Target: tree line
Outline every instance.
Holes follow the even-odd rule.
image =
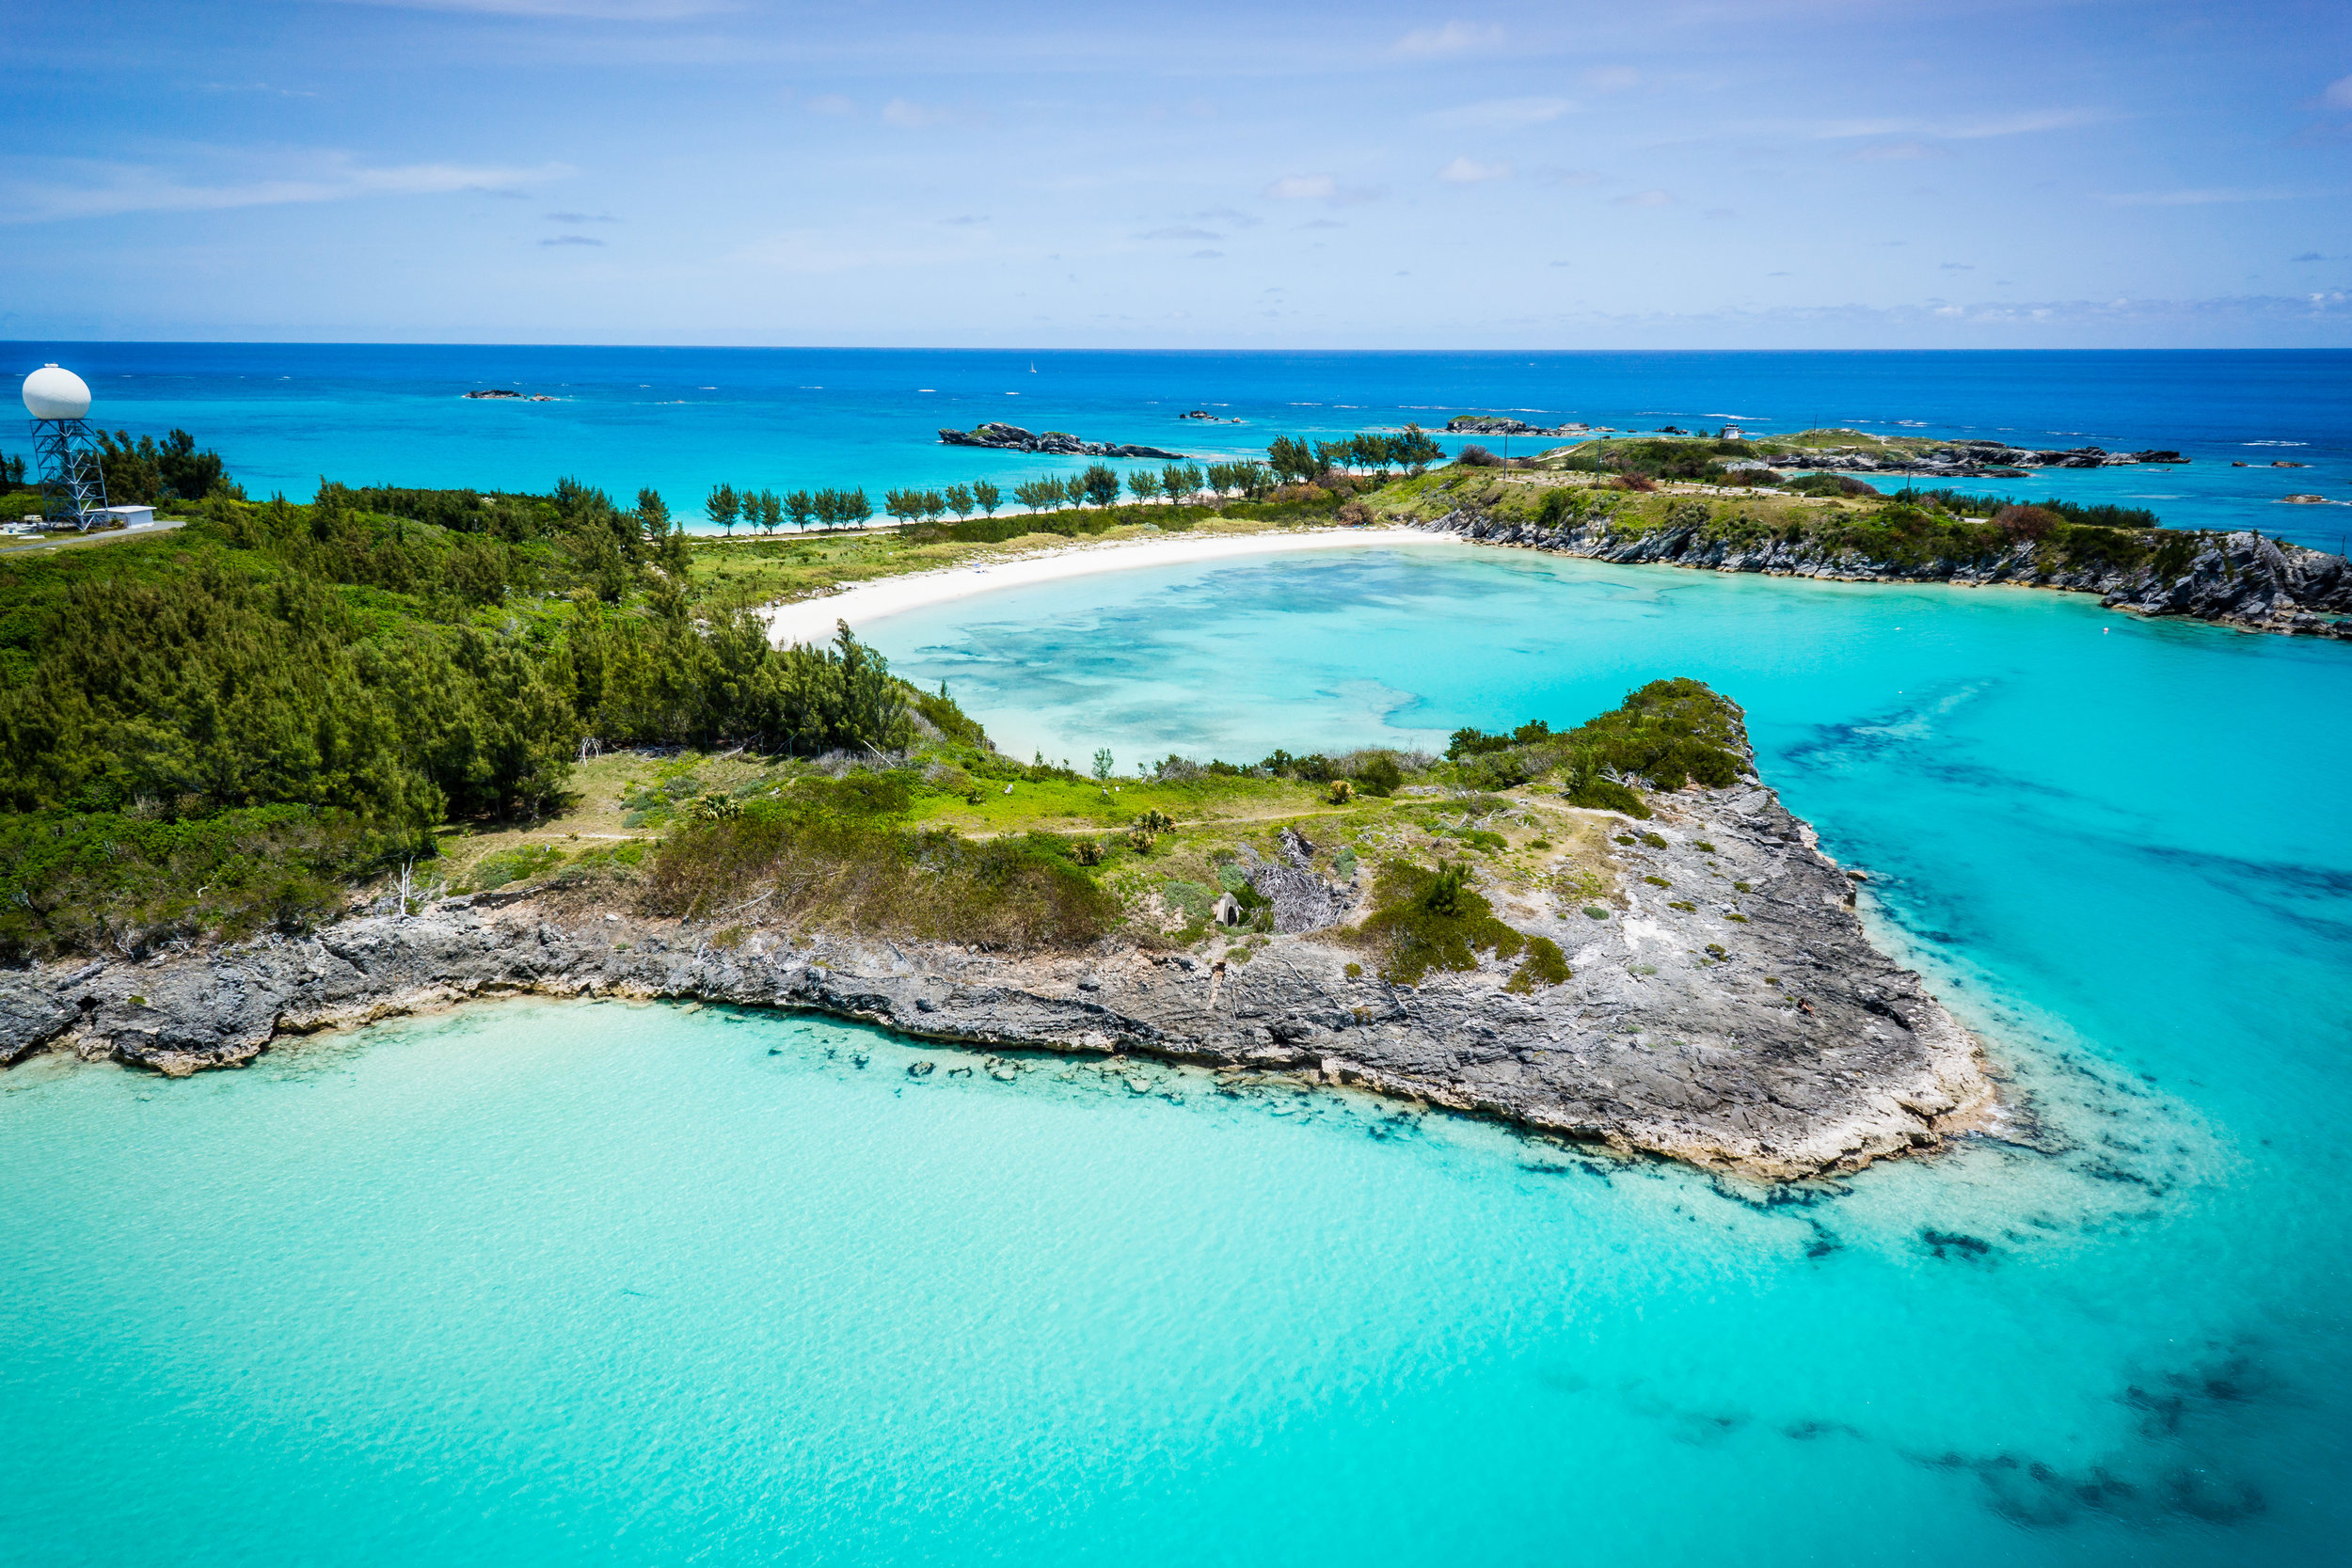
[[[781,495],[771,489],[737,491],[731,484],[721,484],[714,487],[705,506],[706,515],[729,535],[739,520],[771,535],[777,528],[788,522],[797,530],[804,530],[813,524],[830,529],[859,526],[874,515],[874,507],[863,488],[796,490]]]
[[[1011,499],[1031,513],[1118,505],[1123,495],[1136,502],[1198,503],[1235,496],[1257,501],[1280,484],[1308,483],[1338,472],[1366,470],[1383,483],[1396,468],[1416,475],[1446,455],[1441,446],[1415,424],[1399,434],[1363,434],[1330,442],[1279,437],[1268,446],[1266,458],[1199,465],[1182,461],[1124,473],[1100,461],[1074,474],[1042,476],[1014,484]],[[770,533],[787,523],[796,528],[854,526],[874,515],[863,489],[777,492],[715,485],[706,505],[706,515],[730,534],[738,520]],[[1005,497],[995,483],[983,479],[936,488],[912,487],[886,491],[882,510],[902,525],[994,515]]]

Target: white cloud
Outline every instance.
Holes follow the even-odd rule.
[[[578,234],[567,234],[541,240],[537,243],[543,246],[589,246],[601,247],[607,243],[603,240]]]
[[[949,112],[942,108],[919,104],[901,98],[893,98],[882,107],[882,118],[886,124],[902,129],[926,129],[946,123],[950,118]]]
[[[1485,163],[1466,157],[1457,157],[1438,171],[1438,179],[1454,183],[1477,183],[1511,178],[1512,170],[1509,162]]]
[[[1420,116],[1422,122],[1438,127],[1504,129],[1547,123],[1575,110],[1572,101],[1554,97],[1518,97],[1485,101]]]
[[[1501,42],[1503,34],[1500,26],[1489,24],[1469,24],[1458,21],[1449,21],[1439,28],[1410,31],[1392,47],[1391,54],[1407,58],[1443,57],[1488,48]]]
[[[1267,184],[1263,194],[1269,198],[1289,200],[1311,199],[1328,199],[1336,195],[1338,188],[1336,176],[1327,175],[1298,175],[1282,177]]]
[[[76,159],[56,166],[62,178],[0,185],[0,222],[26,223],[108,216],[138,212],[196,212],[340,200],[376,195],[427,195],[469,192],[519,197],[518,184],[563,178],[574,172],[567,165],[552,164],[528,168],[441,164],[422,164],[375,167],[362,166],[343,153],[303,157],[297,168],[243,180],[203,183],[172,171],[140,166]]]
[[[1343,185],[1336,176],[1328,174],[1285,176],[1269,183],[1261,194],[1266,198],[1281,200],[1319,200],[1337,205],[1350,205],[1378,199],[1386,191],[1380,187],[1355,187]]]
[[[1616,198],[1613,204],[1626,207],[1642,208],[1660,208],[1674,205],[1676,198],[1666,191],[1660,189],[1651,189]]]
[[[2347,75],[2333,82],[2325,89],[2324,96],[2326,102],[2334,107],[2352,108],[2352,75]]]
[[[2101,194],[2100,199],[2116,206],[2188,206],[2287,199],[2294,199],[2296,193],[2275,189],[2198,188],[2164,192]]]
[[[1986,119],[1942,123],[1910,119],[1887,119],[1819,122],[1810,127],[1807,134],[1818,139],[1832,140],[1909,135],[1923,135],[1950,140],[1985,139],[2074,128],[2106,121],[2115,117],[2104,111],[2077,108],[2021,112]]]

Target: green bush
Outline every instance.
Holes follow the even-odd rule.
[[[1520,994],[1531,994],[1538,988],[1559,985],[1572,978],[1572,972],[1558,945],[1549,939],[1538,936],[1528,938],[1526,955],[1504,990]]]
[[[135,956],[166,940],[201,937],[238,941],[265,928],[296,929],[331,914],[342,901],[341,883],[376,870],[416,846],[372,832],[356,815],[342,811],[282,803],[181,820],[143,819],[112,813],[36,813],[0,816],[0,958],[8,962],[108,948]]]
[[[654,912],[700,919],[758,904],[762,919],[818,919],[850,929],[1010,950],[1082,947],[1104,935],[1120,916],[1119,903],[1073,863],[1072,845],[1056,835],[1034,833],[973,842],[942,828],[916,832],[902,821],[913,796],[907,774],[856,776],[751,803],[737,817],[682,828],[660,846],[648,877],[647,902]]]
[[[1477,968],[1479,951],[1491,950],[1501,958],[1518,955],[1526,943],[1523,935],[1493,916],[1490,903],[1467,884],[1467,866],[1440,863],[1434,871],[1400,861],[1389,861],[1381,866],[1374,886],[1374,911],[1350,937],[1381,952],[1381,976],[1394,984],[1416,985],[1433,969],[1461,972]]]

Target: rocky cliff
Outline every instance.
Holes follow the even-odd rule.
[[[1483,543],[1518,546],[1604,561],[1855,581],[1946,582],[1963,585],[2015,584],[2099,594],[2112,608],[2151,615],[2180,615],[2261,631],[2352,639],[2352,623],[2330,617],[2352,615],[2352,571],[2344,558],[2246,531],[2187,535],[2195,551],[2180,570],[2052,562],[2043,545],[2024,540],[1984,559],[1890,562],[1772,536],[1747,543],[1721,536],[1696,518],[1636,531],[1604,517],[1548,524],[1504,517],[1470,506],[1457,509],[1423,526]]]
[[[1660,797],[1654,821],[1613,824],[1614,886],[1557,900],[1491,890],[1500,915],[1523,931],[1554,939],[1573,968],[1565,983],[1514,991],[1509,963],[1434,974],[1418,988],[1388,985],[1369,972],[1368,955],[1328,928],[1271,936],[1225,958],[1111,942],[1079,955],[1025,956],[780,929],[710,929],[549,895],[506,902],[454,899],[414,913],[351,918],[314,934],[129,961],[101,960],[0,975],[0,1063],[47,1048],[116,1058],[173,1075],[246,1063],[284,1037],[501,993],[675,998],[827,1013],[971,1048],[1141,1054],[1204,1064],[1232,1074],[1290,1074],[1413,1100],[1597,1144],[1774,1178],[1799,1177],[1932,1147],[1993,1101],[1972,1040],[1918,981],[1870,946],[1855,915],[1853,884],[1769,789],[1752,784]],[[1303,839],[1252,877],[1292,927],[1359,915],[1361,889],[1320,873]]]

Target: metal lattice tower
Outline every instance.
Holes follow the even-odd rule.
[[[33,443],[39,466],[44,521],[69,523],[84,532],[103,517],[106,501],[102,465],[87,419],[37,419],[31,421]]]
[[[26,376],[22,392],[39,461],[44,521],[69,524],[84,532],[108,516],[100,451],[86,418],[91,403],[89,388],[79,376],[51,362]]]

